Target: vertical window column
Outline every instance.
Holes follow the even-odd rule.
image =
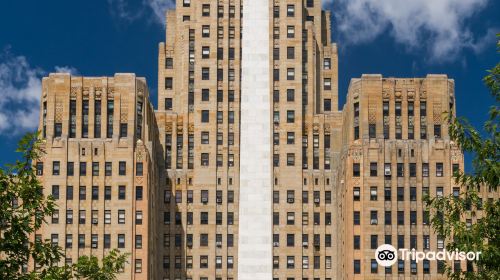
[[[114,101],[112,100],[108,100],[107,103],[107,138],[112,138],[113,136],[113,123],[114,105]]]
[[[95,100],[94,107],[94,138],[101,138],[101,100]]]
[[[75,138],[76,136],[76,100],[71,100],[70,103],[70,130],[69,137],[71,138]]]

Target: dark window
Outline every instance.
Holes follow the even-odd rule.
[[[168,69],[173,69],[173,58],[166,58],[165,63],[165,68]]]
[[[372,177],[376,177],[377,175],[377,162],[371,162],[370,165],[370,176]]]
[[[165,98],[165,110],[172,110],[173,108],[173,102],[172,98]]]
[[[279,69],[273,69],[273,80],[275,81],[279,81],[280,79],[280,74]]]
[[[80,168],[79,172],[80,176],[86,176],[86,166],[87,168],[86,162],[80,162]]]
[[[206,67],[202,68],[202,80],[209,80],[210,78],[210,73],[209,68],[204,68]]]
[[[369,138],[372,139],[376,138],[376,124],[369,124]]]
[[[288,110],[287,113],[287,123],[294,123],[295,119],[295,111],[291,110]]]
[[[440,139],[441,137],[441,125],[434,125],[434,136],[436,139]]]
[[[391,225],[392,223],[392,212],[390,211],[385,211],[384,218],[384,224],[387,225]]]
[[[66,189],[66,200],[73,200],[73,186],[67,186]]]
[[[358,163],[353,163],[353,177],[360,177],[360,164]]]
[[[124,161],[120,161],[119,164],[119,175],[122,176],[126,175],[126,162]]]
[[[295,59],[295,48],[293,47],[287,47],[287,59]]]
[[[99,176],[99,162],[92,162],[92,175],[95,176]]]
[[[136,165],[136,176],[143,176],[143,163],[141,162],[137,162]]]
[[[59,187],[58,185],[53,185],[52,188],[52,197],[57,200],[57,198],[58,200],[60,195]]]
[[[201,122],[204,123],[208,123],[209,121],[209,111],[207,110],[202,110],[201,115]]]
[[[280,49],[278,48],[274,48],[273,51],[273,60],[279,60],[280,58]]]
[[[410,172],[409,176],[412,177],[416,177],[417,172],[416,169],[416,163],[410,163],[409,166],[409,174]]]
[[[397,190],[397,201],[404,201],[404,188],[402,187],[398,187]]]
[[[74,176],[74,163],[72,162],[67,162],[67,176]]]
[[[94,200],[98,200],[99,198],[99,190],[98,186],[92,186],[91,193],[91,199]]]
[[[37,162],[36,165],[36,175],[38,176],[42,176],[43,174],[43,166],[44,166],[43,162]]]
[[[173,88],[173,78],[171,77],[166,77],[165,80],[165,89],[168,90],[172,90]]]
[[[136,186],[136,200],[142,200],[143,198],[143,187],[141,186]]]
[[[443,163],[436,163],[436,177],[443,177],[444,172],[443,167]]]
[[[359,260],[354,260],[353,263],[354,274],[360,274],[361,272],[361,261]]]
[[[353,214],[353,224],[356,225],[360,225],[360,212],[358,211],[354,211]]]
[[[353,239],[353,246],[354,248],[352,249],[356,250],[359,250],[360,248],[360,237],[359,235],[355,235]]]
[[[327,112],[331,111],[331,99],[324,99],[324,111]]]
[[[52,175],[60,175],[60,162],[58,161],[53,161],[53,164]]]
[[[86,200],[86,187],[84,186],[80,186],[79,189],[79,200]]]
[[[289,102],[293,102],[295,98],[295,90],[293,89],[287,89],[287,101]]]
[[[118,199],[121,200],[125,200],[126,196],[126,190],[125,186],[119,186],[118,191]]]
[[[54,134],[55,137],[61,137],[62,133],[62,123],[55,123]]]
[[[404,163],[397,163],[397,177],[404,177]]]

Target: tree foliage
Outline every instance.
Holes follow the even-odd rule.
[[[115,249],[102,259],[102,266],[95,256],[83,256],[73,265],[59,265],[64,256],[62,249],[48,240],[37,240],[33,238],[36,232],[46,223],[45,218],[52,215],[57,207],[52,196],[44,197],[43,188],[36,175],[34,164],[41,156],[43,152],[40,148],[40,141],[36,134],[26,134],[19,143],[17,151],[21,153],[21,159],[3,169],[0,169],[0,279],[23,280],[37,280],[41,279],[48,280],[79,279],[98,280],[116,279],[116,275],[125,264],[128,256]],[[40,268],[28,271],[29,260],[34,260]]]
[[[479,259],[469,264],[474,266],[474,271],[460,270],[455,270],[451,264],[447,264],[446,273],[450,279],[490,279],[495,280],[500,278],[500,199],[484,200],[479,193],[479,189],[497,191],[500,183],[499,122],[500,114],[498,104],[500,100],[500,63],[498,63],[483,80],[492,95],[495,103],[490,107],[489,116],[483,127],[484,133],[478,131],[464,119],[455,117],[450,113],[448,118],[450,137],[460,148],[464,152],[472,153],[473,158],[472,165],[473,173],[455,172],[454,177],[456,184],[464,187],[462,192],[457,196],[452,195],[425,199],[433,212],[431,223],[437,234],[447,238],[447,250],[473,251],[482,253]],[[471,224],[466,221],[467,218],[477,220]],[[500,53],[500,40],[497,40],[497,46]],[[500,39],[500,33],[496,36]]]

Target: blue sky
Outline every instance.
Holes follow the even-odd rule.
[[[157,68],[158,43],[164,40],[165,29],[162,10],[173,7],[171,0],[59,0],[41,1],[37,0],[11,1],[0,1],[0,92],[0,165],[14,161],[16,143],[24,132],[31,131],[37,124],[40,77],[54,71],[68,71],[88,76],[112,75],[116,72],[133,72],[146,77],[156,106]],[[458,114],[469,118],[474,125],[480,126],[487,117],[487,110],[493,101],[481,80],[486,73],[500,58],[496,52],[494,33],[500,32],[500,1],[490,0],[376,0],[326,0],[324,6],[333,9],[332,24],[333,40],[339,44],[339,93],[340,105],[344,103],[349,80],[364,73],[380,73],[385,76],[402,77],[421,77],[429,73],[444,73],[455,79]]]

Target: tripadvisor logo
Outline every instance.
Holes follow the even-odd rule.
[[[423,260],[444,260],[442,261],[451,260],[462,261],[466,260],[471,261],[478,260],[482,252],[465,252],[456,250],[452,251],[443,250],[438,252],[432,251],[417,251],[414,249],[399,249],[399,254],[402,260],[412,260],[417,263]],[[387,244],[383,244],[377,248],[375,254],[375,258],[378,264],[383,267],[388,267],[394,265],[398,259],[398,251],[391,245]]]
[[[389,267],[396,263],[397,259],[397,251],[393,246],[388,244],[385,244],[378,247],[375,253],[375,257],[377,262],[380,266],[387,267]]]

